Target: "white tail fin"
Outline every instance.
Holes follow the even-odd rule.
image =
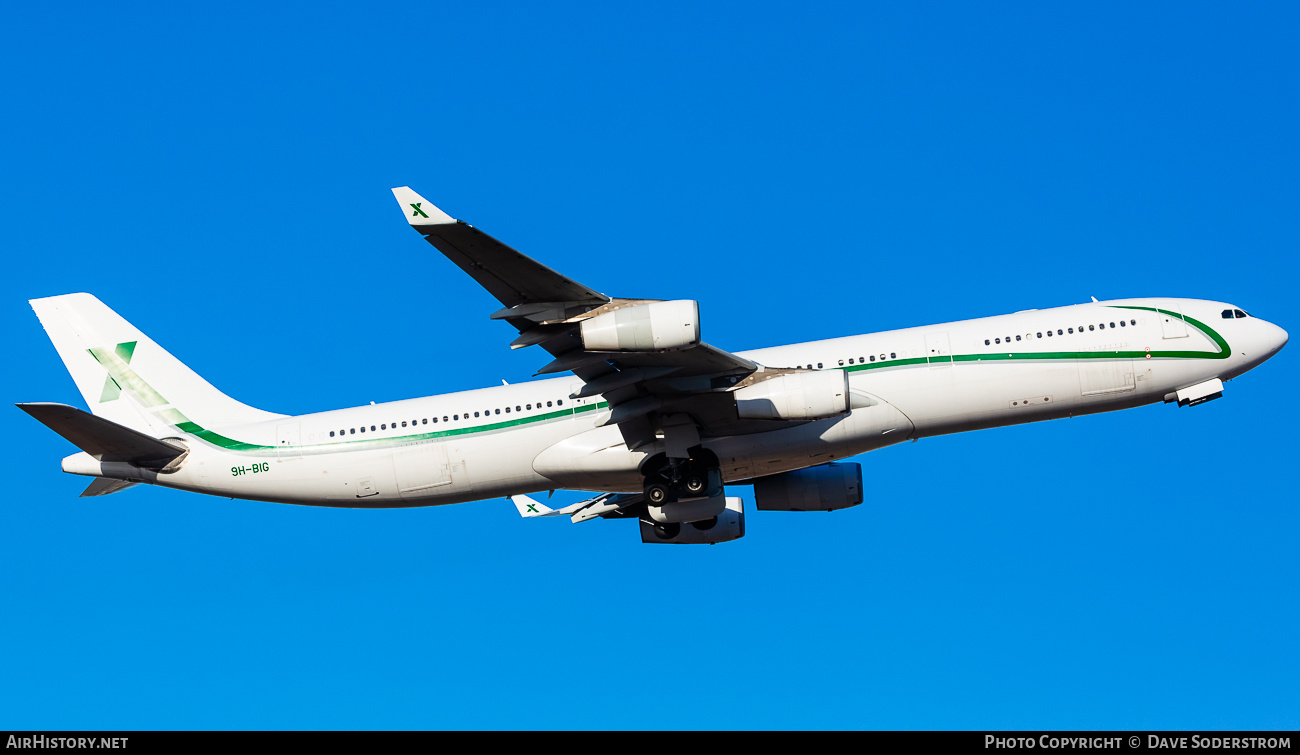
[[[92,295],[77,293],[29,301],[93,414],[156,437],[218,426],[257,422],[282,416],[255,409],[227,397]]]

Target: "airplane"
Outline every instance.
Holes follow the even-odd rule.
[[[498,300],[502,307],[490,315],[519,331],[510,348],[540,347],[552,357],[536,374],[548,379],[296,416],[257,410],[220,392],[95,297],[82,292],[34,300],[30,303],[91,411],[51,402],[16,405],[81,449],[62,460],[63,472],[94,478],[82,496],[108,495],[142,483],[233,498],[317,506],[375,508],[430,506],[508,497],[525,518],[568,516],[574,523],[599,519],[637,519],[644,544],[717,544],[745,536],[745,504],[725,492],[727,484],[751,484],[759,511],[832,511],[864,502],[861,464],[844,459],[918,438],[1124,409],[1160,402],[1193,407],[1222,396],[1224,383],[1267,361],[1289,341],[1286,331],[1229,303],[1169,297],[1103,301],[732,353],[703,342],[697,301],[615,298],[585,287],[442,211],[406,186],[392,190],[410,226]],[[595,497],[554,510],[529,495],[559,489],[591,491]]]

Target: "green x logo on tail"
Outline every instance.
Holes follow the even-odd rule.
[[[527,504],[527,508],[529,512],[534,513],[539,513],[536,507],[536,504]]]
[[[422,202],[420,203],[414,203],[410,205],[414,211],[411,217],[421,216],[428,219],[428,215],[424,211],[420,209]]]

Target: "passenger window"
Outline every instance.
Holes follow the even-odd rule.
[[[1130,325],[1135,326],[1136,326],[1136,320],[1134,319],[1130,321]]]
[[[854,358],[849,358],[848,362],[850,366],[851,365],[855,364]]]
[[[520,405],[519,407],[518,404],[515,408],[516,413],[517,412],[521,411]]]
[[[986,346],[990,345],[990,343],[989,339],[985,339],[984,343],[985,343]]]
[[[351,434],[355,434],[356,433],[356,429],[354,428],[353,427],[350,431]]]
[[[1001,344],[1001,337],[995,339],[995,340],[997,344]]]
[[[546,405],[548,406],[546,407],[550,407],[553,405],[551,401],[548,401]]]
[[[474,417],[476,417],[476,418],[480,416],[480,412],[476,412],[478,411],[474,412]]]
[[[1041,339],[1043,336],[1042,332],[1038,332],[1036,337]]]
[[[1047,330],[1047,335],[1049,338],[1053,336],[1053,333],[1050,329],[1048,332]]]
[[[1095,330],[1095,327],[1091,325],[1088,326],[1089,331],[1091,331]]]
[[[498,408],[499,409],[495,409],[495,414],[499,415],[501,414],[501,410]]]
[[[870,361],[873,362],[875,361],[875,357],[874,355],[870,357]]]
[[[884,361],[885,360],[885,356],[886,355],[882,354],[880,356],[880,361]]]
[[[1058,336],[1063,335],[1063,331],[1060,329],[1059,328],[1056,332],[1056,333]]]
[[[817,367],[818,369],[822,369],[823,367],[823,363],[817,363]]]
[[[335,433],[334,431],[330,431],[330,437],[335,437]]]
[[[370,426],[370,431],[373,432],[375,431],[375,426],[371,425],[373,426]]]
[[[557,406],[562,406],[563,404],[563,400],[561,399],[562,400],[557,400]]]
[[[382,424],[380,425],[381,429],[386,429],[387,426]]]
[[[511,408],[507,406],[505,409],[505,411],[507,414],[511,413]]]
[[[1127,324],[1123,321],[1120,321],[1119,324],[1121,328],[1125,327],[1126,325]],[[1113,323],[1112,326],[1113,328]]]
[[[459,421],[459,415],[457,414],[458,415],[453,415],[453,420]]]
[[[531,411],[532,410],[532,406],[530,402],[529,404],[526,405],[526,408]]]
[[[401,424],[402,427],[407,427],[407,422],[403,421]]]
[[[366,430],[366,429],[363,425],[360,429],[363,434]]]
[[[1021,340],[1021,336],[1017,335],[1016,337],[1016,341],[1020,341]]]
[[[890,356],[890,359],[895,359],[896,357],[895,353],[891,352],[889,356]]]
[[[842,359],[837,361],[839,366],[844,366],[845,362]]]
[[[1114,322],[1112,322],[1108,324],[1110,328],[1114,329],[1116,326]]]

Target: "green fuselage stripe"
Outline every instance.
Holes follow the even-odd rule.
[[[957,355],[932,359],[924,357],[889,360],[848,366],[841,368],[850,372],[930,363],[1029,360],[1135,359],[1146,358],[1149,352],[1150,358],[1211,359],[1226,359],[1232,354],[1228,343],[1219,333],[1200,321],[1174,312],[1149,307],[1122,305],[1108,305],[1115,308],[1150,311],[1168,315],[1183,320],[1206,334],[1217,346],[1217,353],[1187,350],[1165,351],[1069,351],[1047,352],[1000,352]]]
[[[304,446],[280,448],[324,448],[332,446],[387,445],[439,439],[500,430],[540,422],[549,421],[606,408],[610,405],[604,401],[527,417],[519,417],[471,427],[460,427],[393,437],[370,437],[362,439],[338,440]],[[925,357],[896,359],[836,368],[849,372],[946,362],[965,362],[1027,360],[1133,359],[1148,357],[1147,351],[1059,351],[1040,352],[964,354],[931,359]],[[1149,351],[1150,358],[1207,359],[1226,359],[1232,354],[1229,345],[1221,335],[1208,326],[1192,318],[1177,313],[1150,307],[1119,305],[1108,305],[1116,308],[1156,312],[1181,319],[1203,332],[1216,344],[1219,352],[1189,351]],[[124,386],[128,386],[147,404],[155,408],[166,406],[167,402],[114,353],[92,348],[91,353],[104,365],[112,377]],[[203,428],[173,408],[162,411],[160,415],[178,429],[211,444],[230,451],[276,451],[277,447],[242,442]]]

